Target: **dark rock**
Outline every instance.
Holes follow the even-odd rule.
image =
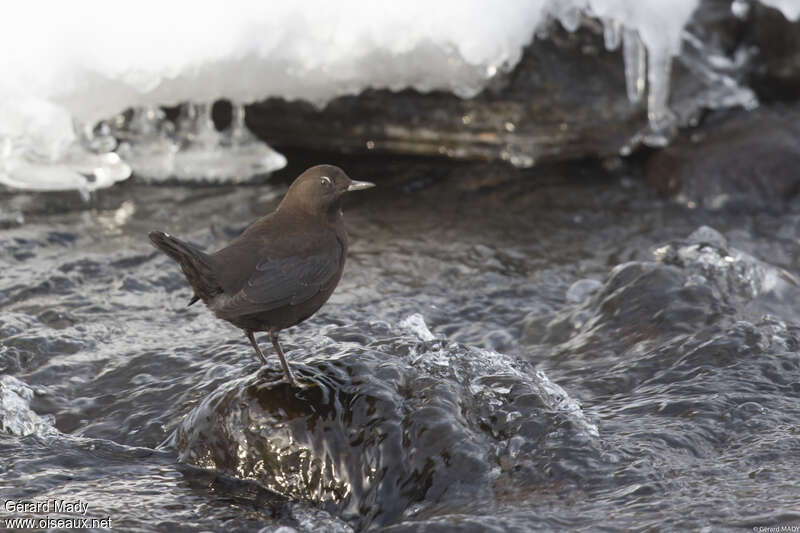
[[[785,100],[796,101],[800,95],[800,20],[792,22],[787,20],[779,10],[754,2],[751,6],[751,23],[747,25],[748,33],[745,41],[757,51],[753,61],[754,67],[748,81],[762,101]]]
[[[225,385],[205,399],[183,420],[174,437],[182,461],[256,481],[273,491],[292,498],[310,500],[354,523],[358,527],[393,524],[403,520],[427,520],[442,506],[494,505],[495,483],[526,487],[575,482],[589,470],[574,463],[577,456],[598,460],[591,438],[598,430],[584,418],[578,406],[543,375],[505,355],[435,340],[422,341],[381,325],[364,323],[327,332],[335,342],[315,351],[315,358],[306,364],[293,363],[300,381],[309,384],[300,390],[278,380],[280,375],[271,369]],[[333,357],[343,341],[351,348]],[[407,327],[419,329],[420,319]],[[586,449],[576,454],[575,447]]]
[[[800,190],[800,145],[796,142],[800,133],[800,108],[777,107],[749,112],[735,112],[721,114],[668,147],[652,155],[646,164],[647,181],[662,194],[699,207],[719,208],[732,206],[770,208],[793,199]]]
[[[795,342],[796,326],[788,329],[786,324],[771,322],[770,315],[779,316],[800,297],[800,283],[790,273],[730,246],[719,232],[704,225],[687,237],[654,249],[655,262],[633,261],[616,266],[598,291],[587,299],[556,314],[539,339],[529,337],[528,342],[558,344],[556,351],[563,354],[562,368],[585,368],[588,363],[603,369],[598,378],[580,383],[595,394],[614,394],[635,389],[645,382],[652,382],[661,372],[694,373],[702,365],[728,366],[747,356],[747,350],[784,350]]]

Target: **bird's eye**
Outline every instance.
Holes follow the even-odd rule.
[[[329,186],[333,183],[332,182],[330,178],[326,176],[322,176],[320,179],[320,183],[325,186]]]

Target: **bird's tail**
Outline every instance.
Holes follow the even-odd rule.
[[[176,238],[166,233],[158,231],[153,231],[149,233],[150,240],[155,246],[174,260],[178,262],[185,276],[194,290],[194,295],[188,305],[191,305],[200,299],[206,301],[212,297],[223,292],[215,277],[208,255],[195,247]]]

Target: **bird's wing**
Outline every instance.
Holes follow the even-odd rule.
[[[342,249],[338,243],[334,250],[320,254],[305,256],[272,257],[263,259],[257,263],[255,270],[241,289],[224,303],[219,310],[223,315],[237,316],[271,310],[288,305],[299,304],[313,297],[336,276],[340,268]]]

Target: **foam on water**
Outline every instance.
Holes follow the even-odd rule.
[[[400,327],[414,334],[422,341],[430,341],[436,338],[426,325],[424,318],[420,313],[414,313],[398,323]]]
[[[0,380],[0,431],[19,436],[24,436],[34,434],[40,436],[56,435],[58,431],[53,427],[54,420],[50,417],[41,417],[31,409],[30,403],[34,395],[34,391],[26,384],[20,380],[10,375],[1,375]]]

